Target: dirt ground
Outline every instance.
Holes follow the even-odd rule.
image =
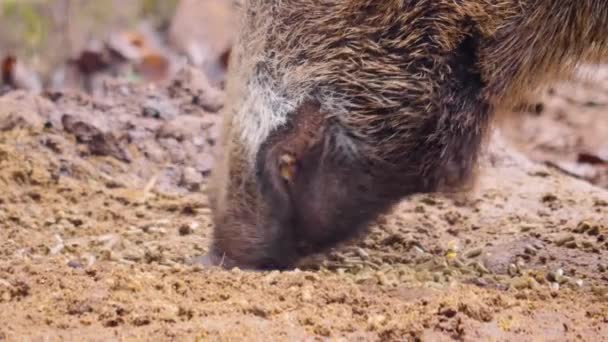
[[[238,341],[339,341],[608,341],[608,66],[568,83],[555,86],[504,118],[483,159],[478,187],[466,196],[447,197],[436,195],[414,196],[377,221],[368,237],[303,262],[298,269],[287,272],[246,272],[239,270],[205,269],[189,263],[190,258],[206,253],[213,229],[205,191],[214,158],[224,100],[222,90],[211,86],[201,68],[186,68],[162,83],[139,84],[120,78],[102,79],[95,97],[76,90],[55,90],[38,94],[20,90],[4,90],[0,96],[0,341],[129,341],[138,340]]]
[[[608,78],[564,85],[568,98],[557,90],[539,99],[543,111],[522,112],[500,132],[509,139],[494,138],[484,161],[479,186],[469,197],[450,199],[440,196],[417,196],[404,202],[395,212],[379,220],[369,237],[309,261],[292,272],[249,273],[238,270],[225,271],[188,265],[187,260],[206,251],[212,229],[204,191],[217,136],[218,106],[208,106],[195,70],[186,70],[165,85],[136,85],[119,81],[107,85],[107,96],[96,99],[73,92],[32,95],[22,91],[7,92],[0,101],[0,340],[345,340],[450,340],[519,341],[608,340],[608,192],[598,175],[595,186],[550,165],[571,162],[573,151],[599,151],[607,132]],[[606,172],[606,165],[595,164],[596,173]]]

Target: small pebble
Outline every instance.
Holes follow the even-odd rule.
[[[584,233],[590,229],[591,227],[591,225],[586,221],[581,221],[573,231],[580,234]]]
[[[363,249],[359,247],[356,249],[356,253],[361,259],[365,260],[369,259],[369,253],[368,253]]]
[[[372,328],[373,329],[377,329],[381,327],[382,325],[386,320],[386,316],[382,315],[373,315],[375,316],[370,316],[368,319],[368,323]]]
[[[608,296],[608,286],[595,286],[592,288],[592,292],[597,296],[606,297]]]
[[[533,225],[524,225],[526,226],[522,226],[520,230],[525,233],[526,232],[528,232],[533,231],[537,229],[537,227]]]
[[[118,243],[120,241],[120,237],[116,235],[112,234],[107,234],[99,237],[97,240],[99,243],[103,244],[104,248],[109,250],[114,248]]]
[[[101,251],[100,252],[100,259],[106,261],[116,261],[123,258],[119,258],[117,254],[110,250],[103,250]]]
[[[305,279],[311,281],[316,282],[314,281],[319,281],[322,279],[315,273],[308,273],[305,275]],[[344,269],[340,269],[343,271],[344,271]],[[339,268],[338,271],[340,270]]]
[[[578,248],[578,243],[575,241],[571,241],[569,242],[568,242],[564,245],[565,247],[570,249],[574,249]]]
[[[54,246],[49,250],[49,254],[54,255],[59,254],[64,248],[65,247],[63,243],[61,243]]]
[[[555,240],[555,244],[558,246],[562,246],[569,242],[571,242],[575,240],[575,237],[572,235],[568,235]]]
[[[452,252],[457,253],[460,249],[460,248],[459,244],[457,240],[452,240],[448,242],[447,250],[448,252]]]
[[[485,278],[479,277],[480,278],[475,278],[473,281],[474,284],[481,287],[487,287],[489,284],[487,280]]]
[[[307,288],[303,288],[301,294],[302,300],[306,302],[310,302],[313,298],[312,293],[311,295],[311,290]]]
[[[84,259],[86,262],[86,267],[91,267],[96,261],[96,257],[92,254],[87,253],[81,258]]]
[[[179,115],[177,108],[170,103],[170,102],[155,98],[150,98],[143,104],[142,109],[142,116],[151,118],[169,120],[173,119]]]
[[[178,233],[182,236],[189,235],[193,232],[190,225],[184,224],[178,228]]]
[[[476,248],[469,251],[465,254],[465,257],[469,258],[473,258],[477,257],[482,254],[482,248]]]
[[[553,282],[549,284],[552,295],[557,293],[558,292],[560,288],[560,284],[558,283]]]
[[[142,230],[133,227],[123,233],[126,235],[138,235],[142,233]]]
[[[75,260],[70,260],[67,264],[69,267],[77,269],[80,268],[84,267],[83,266],[81,263]]]
[[[184,167],[182,174],[182,178],[180,182],[181,185],[186,186],[189,190],[194,191],[199,191],[200,185],[204,180],[203,175],[199,171],[192,167]]]
[[[391,284],[388,278],[385,273],[381,272],[378,272],[377,275],[378,280],[379,284],[384,286],[389,285]]]
[[[272,271],[263,278],[264,281],[269,284],[275,284],[277,280],[277,278],[280,274],[280,272],[276,271]]]
[[[518,277],[513,279],[511,283],[511,284],[514,288],[519,290],[528,289],[533,289],[538,284],[534,279],[530,277],[525,276],[523,277]]]
[[[561,276],[563,277],[559,278],[558,282],[561,286],[562,285],[569,283],[572,283],[571,278],[565,276]]]
[[[458,311],[450,307],[447,307],[440,309],[439,314],[449,318],[451,318],[457,315]]]
[[[595,236],[599,235],[600,231],[600,230],[599,226],[595,225],[596,226],[591,227],[587,234]]]
[[[563,275],[563,269],[557,269],[557,270],[549,272],[547,275],[547,279],[551,282],[553,282],[557,283],[561,281],[562,281]]]
[[[475,270],[479,272],[483,275],[484,274],[488,274],[490,273],[488,269],[481,263],[479,262],[474,262],[476,263],[472,263],[471,265]]]
[[[142,115],[145,117],[150,117],[155,118],[157,119],[161,117],[160,113],[157,109],[152,107],[144,106],[142,109]]]
[[[135,262],[138,262],[144,259],[145,255],[144,251],[139,248],[134,247],[124,251],[122,255],[124,259]]]
[[[413,248],[415,252],[420,253],[418,254],[423,254],[426,252],[423,249],[417,246],[414,246]]]
[[[442,275],[439,273],[434,273],[433,276],[433,281],[439,283],[442,281]]]
[[[459,259],[457,258],[453,260],[453,262],[454,266],[458,268],[459,269],[463,269],[465,268],[465,264]]]
[[[156,233],[164,235],[167,234],[167,230],[165,228],[159,227],[151,227],[146,231],[149,233]]]
[[[524,247],[524,252],[529,255],[535,256],[537,253],[536,249],[532,246],[529,245]]]

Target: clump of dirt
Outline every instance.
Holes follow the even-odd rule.
[[[204,77],[196,76],[194,69],[184,69],[174,80],[163,86],[139,86],[125,82],[114,84],[109,81],[105,86],[113,91],[108,97],[94,98],[79,92],[51,92],[39,97],[23,91],[14,91],[0,98],[4,118],[0,124],[0,129],[10,135],[19,132],[38,135],[39,139],[31,139],[15,146],[24,152],[30,149],[40,150],[50,158],[57,158],[64,173],[72,173],[77,166],[84,164],[101,172],[115,187],[142,187],[151,180],[160,191],[173,192],[199,191],[212,165],[211,155],[219,132],[219,115],[215,114],[221,108],[223,95],[222,91],[201,81]],[[20,137],[4,137],[7,142]]]
[[[223,98],[221,89],[209,87],[198,70],[186,69],[170,80],[155,86],[108,80],[106,96],[95,98],[75,92],[49,92],[37,95],[15,90],[0,97],[0,321],[0,341],[47,338],[64,340],[149,339],[261,340],[276,339],[442,340],[599,339],[608,337],[608,191],[517,153],[497,134],[485,159],[478,189],[466,197],[452,198],[436,195],[415,196],[378,221],[366,238],[305,261],[298,270],[283,272],[250,272],[207,269],[188,265],[186,259],[205,253],[212,231],[205,189],[214,153]],[[594,115],[600,126],[600,116],[572,106],[563,109],[564,119]],[[502,136],[524,140],[525,134],[506,127]],[[558,128],[546,123],[543,132]]]

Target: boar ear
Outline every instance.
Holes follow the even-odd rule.
[[[312,147],[317,145],[322,141],[324,132],[324,120],[325,116],[317,101],[306,101],[289,118],[289,123],[272,133],[262,147],[258,155],[258,174],[263,180],[262,184],[271,187],[287,196],[286,192],[299,178],[304,158],[312,152]]]

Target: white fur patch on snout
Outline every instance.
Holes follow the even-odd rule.
[[[288,98],[279,94],[283,93],[274,88],[270,85],[259,80],[252,80],[246,88],[246,92],[242,101],[235,110],[235,114],[233,118],[233,126],[235,130],[247,151],[248,159],[253,162],[261,146],[273,130],[286,123],[289,115],[295,112],[302,100],[298,97]]]

